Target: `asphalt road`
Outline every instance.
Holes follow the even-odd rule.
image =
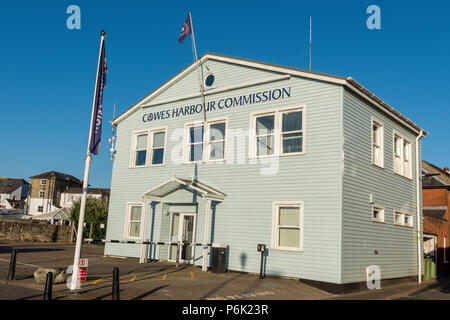
[[[43,300],[43,292],[42,292],[28,288],[26,288],[19,286],[15,286],[10,284],[0,283],[0,300]]]

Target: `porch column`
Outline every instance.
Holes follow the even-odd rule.
[[[141,226],[142,230],[141,240],[142,242],[146,241],[147,230],[148,220],[148,213],[151,201],[147,198],[143,198],[144,208],[143,212],[142,213],[143,215],[141,220],[142,222]],[[141,243],[140,256],[139,264],[140,263],[147,263],[148,261],[148,252],[149,246],[150,245]]]
[[[210,237],[210,225],[211,205],[211,200],[207,198],[206,202],[205,219],[205,224],[203,240],[203,252],[202,271],[206,273],[208,266],[208,248],[207,243],[208,245],[208,240]]]

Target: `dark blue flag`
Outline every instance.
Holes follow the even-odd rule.
[[[182,42],[187,35],[192,34],[192,26],[191,22],[190,13],[189,13],[183,26],[179,37],[179,42],[182,43]]]
[[[99,65],[98,67],[97,84],[95,100],[91,127],[92,129],[90,142],[89,146],[89,150],[92,154],[96,155],[98,154],[101,142],[102,120],[103,94],[104,89],[106,85],[106,80],[107,66],[106,61],[104,39],[101,45],[101,53]]]

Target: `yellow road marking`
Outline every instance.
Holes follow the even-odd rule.
[[[167,278],[167,274],[164,274],[162,280],[166,280]]]
[[[191,270],[190,275],[190,276],[193,280],[194,277],[194,274]]]
[[[130,281],[131,282],[135,281],[135,280],[137,277],[138,276],[134,276]]]
[[[101,277],[100,279],[93,281],[92,284],[96,284],[103,280]]]

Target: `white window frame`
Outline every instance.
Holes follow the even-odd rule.
[[[46,186],[47,184],[47,179],[41,179],[40,182],[41,187],[42,186]]]
[[[450,262],[447,259],[447,253],[446,255],[447,247],[447,238],[445,235],[443,239],[443,245],[444,243],[443,247],[444,251],[443,249],[443,260],[444,264],[448,264]]]
[[[186,123],[185,126],[184,144],[183,151],[184,164],[190,164],[212,162],[222,162],[226,161],[227,156],[226,148],[227,150],[228,124],[228,117],[223,117],[207,120],[206,122],[202,121],[198,121]],[[224,158],[211,160],[210,157],[210,126],[219,123],[225,123],[224,151]],[[202,142],[190,143],[190,127],[198,127],[203,125],[203,135]],[[190,149],[191,145],[199,145],[201,144],[203,145],[202,152],[202,160],[190,161]],[[222,141],[221,139],[216,141]]]
[[[306,104],[295,106],[278,108],[252,113],[250,115],[250,129],[251,131],[249,135],[249,158],[253,159],[271,157],[280,157],[302,155],[306,154]],[[273,146],[274,152],[270,155],[257,155],[257,142],[256,127],[256,118],[269,115],[274,115],[274,123]],[[282,115],[286,113],[296,112],[301,110],[302,114],[302,129],[297,131],[282,133]],[[302,152],[283,153],[283,147],[282,140],[283,134],[295,133],[300,131],[302,134]]]
[[[287,251],[296,252],[303,252],[304,248],[303,243],[304,245],[304,201],[276,201],[272,203],[272,223],[271,246],[271,250]],[[298,248],[286,247],[282,247],[278,246],[279,231],[279,227],[278,223],[279,219],[279,207],[299,207],[299,225],[298,229],[300,230],[300,243]]]
[[[39,198],[45,198],[45,194],[46,194],[45,190],[39,190]],[[40,194],[43,193],[43,196]]]
[[[147,167],[149,163],[149,149],[151,137],[151,133],[150,130],[139,130],[137,131],[133,131],[132,134],[132,139],[130,156],[130,160],[129,167],[132,168],[140,168]],[[147,152],[145,165],[142,165],[136,166],[136,152],[139,150],[136,150],[137,142],[137,137],[140,135],[144,135],[142,134],[147,134],[147,141],[146,152]],[[138,151],[142,151],[144,149],[142,149]]]
[[[124,234],[124,239],[137,240],[141,239],[142,238],[143,230],[143,221],[145,206],[144,208],[144,203],[136,202],[130,202],[128,203],[127,204],[127,208],[125,225]],[[138,237],[134,237],[130,236],[131,217],[131,208],[134,207],[138,207],[140,206],[141,208],[141,214],[140,229],[140,233]]]
[[[371,148],[372,164],[381,168],[384,168],[384,125],[379,121],[372,118],[371,121]],[[375,145],[373,128],[375,126],[376,126],[381,129],[380,130],[380,136],[381,134],[380,141],[380,145],[378,146]],[[374,152],[376,147],[380,148],[380,162],[376,163],[374,158],[375,152]]]
[[[402,176],[408,179],[412,180],[412,146],[411,141],[407,139],[403,136],[397,132],[394,131],[393,134],[393,172],[398,175]],[[409,146],[408,151],[409,171],[405,173],[404,170],[405,160],[404,147],[405,141]],[[395,142],[396,136],[399,140],[400,146],[400,153],[398,156],[396,153],[396,146]],[[396,158],[400,158],[400,163],[399,172],[397,172],[395,168],[395,164]]]
[[[394,210],[393,221],[394,221],[394,225],[403,226],[411,228],[415,227],[414,226],[414,218],[413,214],[410,213],[397,210]],[[406,224],[405,221],[405,216],[409,216],[410,218],[411,223],[410,224]],[[395,218],[396,216],[397,215],[401,215],[401,222],[399,223],[397,223]]]
[[[206,151],[206,161],[209,162],[217,162],[226,161],[226,150],[227,142],[228,122],[226,117],[225,119],[217,120],[207,121],[207,125],[205,130],[206,138],[205,145],[206,143],[205,153]],[[211,125],[218,124],[220,123],[224,123],[225,125],[225,135],[222,139],[211,142],[210,137]],[[210,159],[210,151],[211,151],[210,147],[212,143],[221,142],[223,141],[224,143],[224,155],[223,159]]]
[[[372,203],[371,210],[371,221],[380,223],[384,223],[385,221],[385,207],[381,205],[373,204]],[[374,217],[374,213],[375,209],[381,211],[381,218],[379,219],[375,219]]]
[[[148,159],[148,166],[164,166],[166,162],[167,146],[167,137],[168,131],[167,127],[161,127],[157,128],[150,129],[149,138],[150,141],[148,151],[149,152]],[[154,134],[157,133],[161,133],[159,132],[163,132],[165,133],[164,140],[164,147],[163,160],[162,164],[153,164],[153,151],[157,149],[162,149],[160,148],[154,148],[153,146],[154,138]]]

